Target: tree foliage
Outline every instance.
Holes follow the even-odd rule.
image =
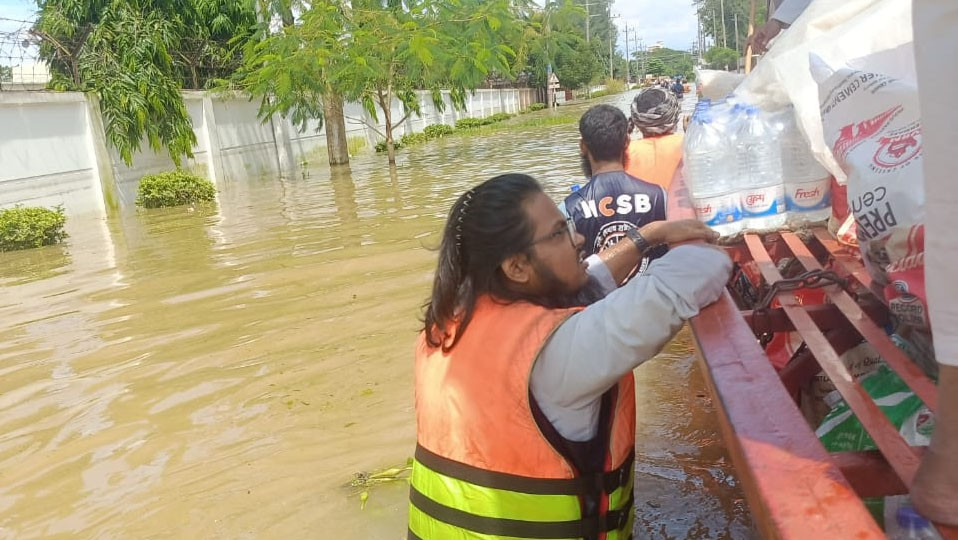
[[[515,73],[522,75],[531,86],[545,87],[547,76],[547,66],[551,65],[564,88],[577,89],[594,81],[605,74],[608,30],[602,35],[600,27],[592,30],[593,39],[587,43],[584,30],[586,11],[581,2],[570,0],[547,1],[541,10],[537,10],[524,20],[523,34],[519,37],[515,64]],[[599,9],[594,5],[589,8],[595,14]]]
[[[737,51],[731,49],[720,47],[714,47],[705,52],[704,58],[711,68],[715,69],[732,70],[737,69],[738,65],[739,55]]]
[[[182,156],[189,156],[196,142],[191,123],[180,93],[181,88],[204,88],[213,78],[225,76],[239,65],[239,52],[235,44],[251,37],[254,29],[255,15],[250,2],[231,0],[37,0],[39,11],[32,32],[40,41],[40,57],[49,64],[52,75],[51,88],[95,92],[100,100],[108,140],[128,165],[144,140],[157,152],[165,149],[179,166]]]
[[[449,89],[453,106],[464,108],[467,91],[477,88],[492,74],[510,74],[514,50],[506,44],[508,37],[520,34],[516,4],[507,0],[358,0],[347,3],[336,0],[312,1],[301,17],[301,23],[248,48],[246,64],[235,80],[236,86],[262,98],[260,113],[265,118],[277,113],[288,114],[302,129],[308,120],[321,116],[322,112],[316,108],[317,99],[330,89],[361,104],[373,119],[383,118],[390,161],[394,161],[393,129],[412,114],[422,114],[418,90],[428,90],[435,106],[441,110],[445,107],[442,90]],[[392,106],[395,97],[404,107],[397,115]]]
[[[646,73],[655,76],[669,76],[680,75],[687,80],[694,78],[694,63],[691,53],[662,47],[649,52],[641,51],[633,52],[634,62],[638,67],[632,70],[641,74],[644,59]]]
[[[715,44],[735,50],[738,43],[738,49],[744,49],[748,33],[748,27],[750,4],[749,0],[692,0],[701,19],[703,33],[713,38]],[[756,2],[756,9],[755,26],[757,27],[763,24],[767,15],[766,2]],[[738,39],[736,43],[736,16],[738,29]],[[724,21],[721,15],[724,7]]]
[[[657,77],[661,76],[665,76],[667,73],[666,66],[660,58],[652,56],[648,58],[646,65],[646,73]]]

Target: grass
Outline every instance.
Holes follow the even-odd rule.
[[[366,141],[365,137],[349,137],[347,140],[347,146],[348,152],[350,156],[355,156],[360,151],[366,147]]]

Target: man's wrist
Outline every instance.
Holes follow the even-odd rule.
[[[664,239],[662,238],[660,233],[661,229],[661,222],[653,222],[642,227],[637,231],[647,242],[651,246],[655,246],[663,243]]]
[[[637,248],[639,256],[641,256],[651,248],[654,244],[650,242],[640,230],[633,228],[631,228],[626,231],[626,235]]]

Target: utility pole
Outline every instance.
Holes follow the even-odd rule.
[[[627,90],[631,84],[631,76],[629,50],[629,27],[627,22],[625,28],[625,49],[626,71],[625,78],[626,80]]]
[[[735,47],[736,51],[740,51],[739,44],[739,33],[737,17],[737,13],[735,13],[734,18],[735,45]]]
[[[590,20],[592,16],[590,10],[590,6],[599,4],[595,3],[591,3],[587,1],[583,4],[586,9],[586,19],[585,23],[586,35],[586,40],[588,44],[591,38],[590,25]]]
[[[611,1],[609,4],[609,41],[610,51],[609,55],[610,69],[610,80],[614,78],[614,47],[613,49],[614,42],[613,38],[615,28],[613,24],[613,19],[619,18],[619,15],[612,15],[611,10]]]
[[[724,8],[724,0],[720,0],[720,9],[721,17],[723,28],[723,47],[727,48],[727,35],[725,15]],[[717,40],[717,35],[716,38]]]
[[[718,38],[717,29],[717,20],[715,11],[713,8],[712,12],[713,22],[713,42],[716,46],[717,44],[717,36]]]

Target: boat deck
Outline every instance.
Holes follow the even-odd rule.
[[[932,412],[937,408],[937,390],[933,382],[892,342],[883,329],[888,310],[869,291],[875,289],[855,250],[842,246],[822,227],[802,236],[792,233],[746,234],[743,242],[726,248],[734,261],[756,267],[767,294],[760,309],[742,311],[730,291],[690,321],[699,359],[718,410],[722,431],[761,538],[815,539],[830,538],[886,538],[861,499],[907,493],[921,459],[922,448],[909,446],[839,358],[841,354],[865,338]],[[821,370],[825,372],[879,448],[876,452],[827,453],[797,405],[798,390]],[[772,333],[798,331],[805,346],[781,371],[771,364],[758,338]],[[783,277],[777,264],[785,258],[796,260],[806,277],[804,284]],[[797,294],[805,284],[821,288],[825,302],[810,303]],[[670,218],[691,216],[689,206],[682,207],[682,197],[674,197]],[[943,540],[958,540],[958,528],[938,526]]]

